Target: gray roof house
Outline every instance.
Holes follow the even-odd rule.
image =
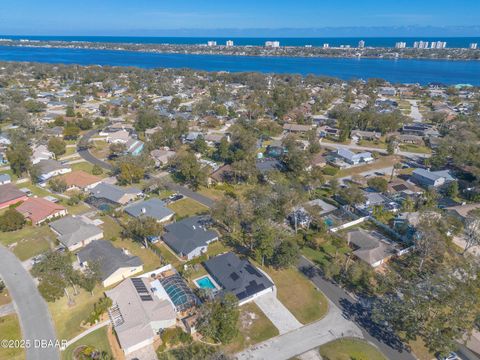
[[[218,285],[220,285],[223,289],[222,293],[233,293],[239,299],[239,305],[242,305],[264,294],[274,291],[274,282],[265,274],[256,268],[247,260],[240,259],[236,254],[230,252],[215,257],[208,260],[204,263],[206,269]]]
[[[55,176],[56,176],[68,173],[72,171],[70,167],[52,159],[48,159],[44,160],[41,160],[33,166],[38,170],[40,180],[45,181]]]
[[[423,186],[430,187],[438,187],[443,185],[449,182],[455,181],[455,178],[450,174],[448,170],[438,171],[430,171],[422,168],[418,168],[413,171],[412,176],[412,180],[418,184]]]
[[[114,204],[124,205],[140,196],[142,192],[138,189],[134,188],[123,188],[102,182],[96,186],[91,190],[91,196],[98,199],[103,199]]]
[[[369,152],[355,153],[347,149],[341,148],[339,150],[338,148],[336,155],[346,162],[352,165],[356,165],[360,163],[368,163],[374,161],[374,159],[371,153]]]
[[[143,271],[143,263],[139,257],[130,255],[126,250],[114,247],[110,241],[102,240],[97,240],[92,242],[80,250],[77,254],[78,262],[81,268],[85,269],[94,264],[99,267],[99,271],[103,286],[107,287],[136,274]]]
[[[204,253],[207,249],[209,244],[214,241],[218,240],[218,233],[212,230],[208,230],[207,225],[209,221],[206,217],[198,216],[194,216],[165,226],[165,232],[162,237],[164,242],[181,257],[185,257],[189,260]]]
[[[95,240],[99,240],[103,238],[103,230],[92,223],[87,222],[87,220],[81,217],[73,216],[68,216],[50,223],[50,228],[57,236],[60,243],[70,251],[73,251],[87,245]]]
[[[373,267],[377,267],[386,262],[390,258],[397,253],[396,247],[392,244],[386,241],[375,233],[368,232],[362,229],[351,231],[347,234],[347,240],[349,244],[353,246],[354,249],[353,254],[358,258]]]
[[[155,219],[159,222],[164,222],[172,219],[175,213],[171,209],[167,208],[165,202],[157,198],[151,198],[151,199],[144,201],[139,202],[129,205],[123,210],[130,215],[136,218],[142,217],[150,217]]]
[[[175,326],[176,322],[176,314],[173,305],[166,296],[161,297],[153,293],[152,285],[147,278],[132,278],[124,281],[113,289],[105,292],[107,297],[112,300],[113,305],[109,310],[109,315],[112,322],[121,347],[127,356],[137,350],[152,344],[156,338],[157,333],[163,329]]]

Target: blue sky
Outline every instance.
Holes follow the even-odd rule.
[[[0,34],[65,35],[162,35],[166,29],[279,29],[283,28],[298,29],[357,27],[404,27],[444,27],[448,35],[448,28],[454,26],[471,27],[480,25],[480,0],[336,0],[186,0],[61,0],[0,0]],[[217,31],[219,36],[223,31]],[[279,30],[279,37],[283,33]],[[383,33],[379,30],[379,37]]]

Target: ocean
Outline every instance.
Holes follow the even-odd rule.
[[[221,55],[165,54],[145,52],[106,50],[0,46],[0,61],[13,61],[67,64],[113,66],[131,66],[150,69],[155,68],[189,68],[207,71],[249,72],[276,73],[288,73],[306,75],[310,74],[341,78],[345,80],[358,79],[381,78],[394,83],[416,83],[424,85],[431,83],[456,84],[469,84],[480,86],[480,61],[429,60],[417,59],[398,59],[319,58],[231,56]]]

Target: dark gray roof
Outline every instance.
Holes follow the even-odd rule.
[[[240,301],[274,285],[265,275],[252,265],[249,261],[240,259],[236,254],[230,252],[218,256],[208,260],[204,264],[206,269],[218,284],[222,286],[225,292],[230,292],[236,295]]]
[[[69,247],[81,242],[82,241],[93,237],[98,235],[102,233],[102,229],[92,224],[86,223],[81,217],[76,217],[68,216],[55,221],[50,223],[50,227],[59,234],[58,240],[65,246]]]
[[[277,170],[280,171],[284,169],[284,165],[279,160],[275,159],[261,159],[256,161],[256,167],[258,171],[262,174],[265,174],[271,171]]]
[[[125,212],[134,217],[138,217],[142,216],[151,217],[157,220],[161,220],[175,213],[171,209],[167,208],[165,202],[157,198],[153,198],[148,200],[139,202],[125,207]]]
[[[35,166],[38,170],[39,170],[40,174],[47,174],[53,171],[69,168],[67,165],[63,165],[63,164],[55,160],[51,159],[46,159],[38,162]]]
[[[178,254],[183,255],[187,255],[191,252],[199,247],[205,246],[210,242],[218,238],[218,234],[214,231],[207,229],[208,218],[200,216],[194,216],[169,225],[165,226],[165,232],[162,237],[165,242]]]
[[[79,251],[77,255],[80,262],[86,262],[89,264],[98,264],[101,278],[103,280],[107,279],[107,278],[120,268],[127,267],[135,267],[140,266],[143,264],[140,258],[136,256],[128,255],[121,249],[114,247],[110,241],[102,240],[95,240]]]
[[[93,188],[91,191],[92,196],[96,198],[101,198],[109,200],[116,203],[126,194],[139,194],[142,192],[135,188],[122,189],[122,188],[102,182]]]

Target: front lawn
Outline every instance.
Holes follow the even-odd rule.
[[[73,359],[73,354],[76,348],[80,346],[87,346],[92,347],[100,351],[103,351],[110,355],[111,355],[111,351],[110,346],[108,339],[107,333],[108,329],[107,327],[103,327],[87,335],[81,339],[71,345],[66,349],[62,353],[62,359],[67,360]]]
[[[208,212],[208,208],[200,203],[190,198],[185,198],[178,201],[172,203],[167,206],[176,213],[176,220],[199,214]]]
[[[14,314],[0,317],[0,340],[18,340],[22,339],[21,328],[17,316]],[[25,359],[24,350],[20,348],[6,348],[0,347],[0,359],[11,360],[16,360]]]
[[[277,329],[273,324],[255,303],[251,302],[240,307],[239,329],[239,333],[233,341],[232,343],[226,346],[226,351],[230,353],[235,353],[255,344],[262,342],[280,334]]]
[[[273,280],[277,288],[277,295],[279,299],[297,319],[303,324],[307,324],[320,319],[325,316],[328,310],[328,302],[324,295],[314,287],[312,283],[295,268],[291,268],[283,270],[275,270],[270,268],[266,270]]]
[[[11,232],[0,232],[0,243],[7,246],[17,243],[12,249],[13,253],[21,260],[23,261],[47,251],[50,249],[50,244],[55,244],[55,237],[47,225],[40,226],[36,227],[37,226],[26,225],[23,229]]]
[[[361,340],[353,339],[340,339],[321,346],[319,352],[323,358],[331,360],[348,360],[352,359],[361,360],[388,360],[381,352],[371,345]]]

